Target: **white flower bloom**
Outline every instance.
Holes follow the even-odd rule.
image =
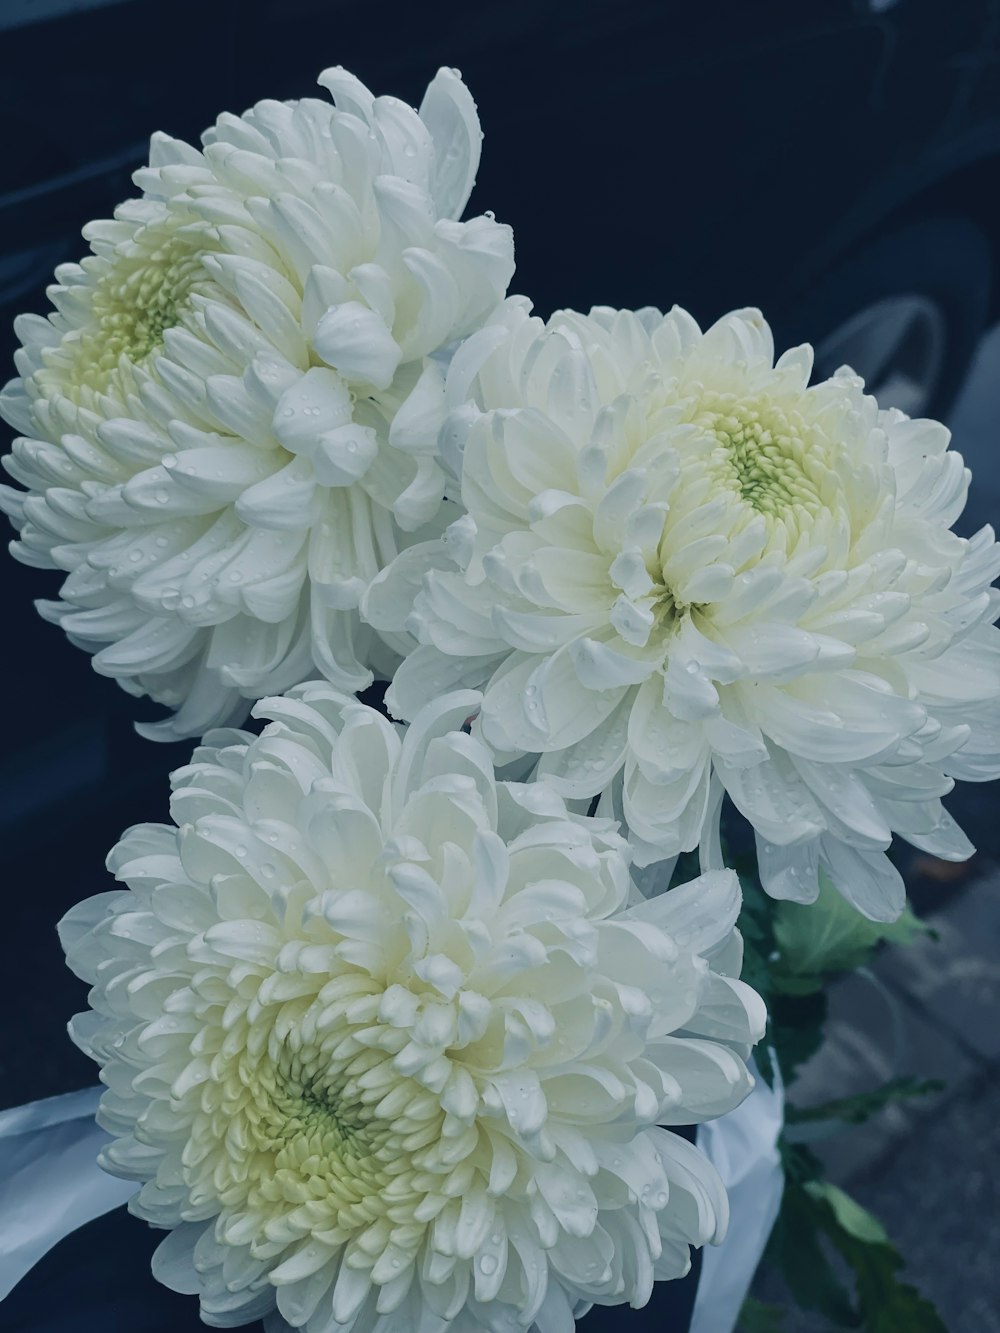
[[[609,807],[624,814],[640,865],[702,844],[704,864],[717,864],[718,813],[724,790],[756,829],[764,885],[774,896],[813,900],[821,867],[861,912],[891,920],[905,901],[900,878],[883,853],[894,832],[938,856],[963,860],[973,849],[939,802],[957,778],[983,780],[1000,774],[1000,662],[993,581],[1000,563],[990,528],[966,541],[948,530],[963,507],[969,475],[942,425],[881,410],[849,369],[810,389],[811,350],[797,347],[774,363],[771,334],[757,311],[736,311],[704,333],[684,311],[560,313],[545,326],[515,301],[453,363],[454,401],[460,406],[479,361],[474,407],[458,408],[446,432],[468,513],[438,542],[413,546],[371,590],[363,614],[381,627],[407,625],[421,642],[398,671],[387,701],[404,718],[441,689],[464,685],[485,690],[478,732],[497,753],[541,753],[539,771],[567,798],[606,792]]]
[[[344,689],[359,689],[398,660],[357,618],[359,592],[418,528],[436,520],[445,482],[435,452],[448,346],[478,327],[494,310],[514,269],[510,231],[486,216],[459,223],[478,166],[481,136],[474,103],[457,73],[442,69],[430,85],[418,113],[393,97],[375,98],[346,71],[331,68],[320,77],[337,101],[262,102],[242,116],[222,115],[199,149],[157,134],[149,166],[135,175],[144,196],[84,230],[94,254],[57,270],[53,315],[18,320],[20,373],[0,398],[2,415],[22,434],[4,464],[29,493],[2,487],[2,504],[21,531],[14,553],[27,563],[68,572],[59,597],[39,608],[127,689],[180,710],[174,719],[143,731],[172,738],[246,716],[246,702],[321,673]]]
[[[199,1294],[206,1322],[226,1327],[271,1313],[268,1329],[305,1328],[310,1333],[438,1333],[442,1330],[562,1333],[586,1304],[644,1303],[654,1280],[683,1274],[690,1246],[718,1238],[726,1223],[726,1197],[707,1158],[663,1125],[699,1122],[735,1107],[752,1085],[744,1060],[764,1025],[760,998],[739,980],[738,883],[728,870],[647,901],[629,887],[627,847],[609,821],[574,815],[548,786],[497,783],[487,749],[458,729],[481,700],[471,691],[449,696],[421,714],[403,737],[379,714],[317,682],[256,706],[271,722],[261,736],[217,731],[174,778],[173,826],[133,827],[108,860],[127,890],[99,895],[69,912],[60,929],[71,967],[95,987],[72,1035],[103,1066],[102,1124],[115,1136],[103,1162],[112,1172],[144,1182],[132,1211],[172,1233],[157,1250],[153,1271],[173,1288]]]

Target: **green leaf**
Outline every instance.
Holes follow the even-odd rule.
[[[755,989],[766,992],[772,988],[773,978],[773,969],[765,954],[754,939],[742,930],[744,942],[743,964],[740,975],[742,980]]]
[[[825,1169],[822,1162],[806,1144],[790,1141],[783,1133],[778,1139],[778,1147],[787,1182],[801,1185],[808,1181],[824,1179]]]
[[[856,1325],[857,1319],[849,1294],[833,1268],[821,1243],[822,1228],[819,1213],[829,1211],[823,1204],[813,1199],[803,1186],[789,1180],[786,1186],[781,1208],[768,1248],[768,1255],[777,1262],[790,1292],[801,1308],[819,1311],[837,1325],[852,1327]]]
[[[904,1260],[890,1242],[880,1222],[842,1190],[819,1177],[820,1163],[813,1153],[799,1144],[783,1144],[782,1151],[788,1178],[780,1216],[767,1253],[778,1258],[789,1289],[803,1308],[819,1310],[838,1325],[863,1328],[864,1333],[948,1333],[934,1306],[913,1287],[897,1278]],[[824,1254],[822,1240],[832,1245],[850,1269],[855,1285],[855,1309]],[[795,1273],[794,1265],[805,1261],[805,1279]]]
[[[760,884],[755,860],[743,858],[742,868],[738,870],[743,900],[739,926],[744,937],[757,943],[765,955],[773,948],[772,918],[774,902],[764,891]]]
[[[853,1271],[856,1287],[856,1296],[864,1333],[931,1333],[947,1333],[946,1327],[934,1306],[911,1285],[900,1281],[897,1275],[904,1263],[897,1250],[888,1242],[872,1243],[852,1235],[849,1229],[838,1227],[829,1232],[832,1242]]]
[[[944,1088],[943,1082],[935,1079],[921,1080],[911,1076],[904,1076],[892,1080],[877,1088],[851,1096],[804,1108],[786,1105],[786,1122],[790,1124],[811,1121],[838,1119],[850,1124],[862,1124],[893,1102],[931,1094]]]
[[[783,1333],[786,1311],[778,1306],[760,1301],[749,1295],[741,1308],[738,1325],[739,1333]]]
[[[783,901],[774,905],[774,939],[781,956],[781,971],[797,976],[807,977],[854,969],[864,964],[882,939],[904,944],[927,929],[907,907],[895,923],[873,922],[864,917],[841,896],[820,871],[820,894],[813,904],[805,904]]]
[[[798,1068],[813,1056],[822,1044],[824,1023],[827,1011],[827,996],[822,990],[799,996],[792,996],[776,993],[769,996],[770,1040],[776,1052],[778,1066],[786,1085],[790,1085]]]
[[[826,978],[819,974],[794,975],[785,973],[780,970],[775,970],[771,976],[771,985],[777,993],[793,996],[807,995],[822,989],[826,983]]]
[[[813,1198],[828,1203],[840,1227],[856,1239],[870,1243],[888,1243],[888,1237],[882,1224],[869,1212],[831,1182],[814,1180],[806,1183],[803,1188]]]

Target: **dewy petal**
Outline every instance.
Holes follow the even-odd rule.
[[[613,711],[600,724],[579,740],[564,749],[545,752],[538,763],[537,776],[547,778],[565,797],[588,796],[595,786],[605,787],[622,768],[628,747],[628,733],[631,710],[631,702],[627,694]]]
[[[449,690],[460,688],[478,689],[489,679],[496,664],[496,657],[468,660],[446,656],[430,645],[422,645],[414,650],[399,667],[385,696],[387,706],[394,717],[413,718],[424,705]]]
[[[741,905],[741,896],[738,878],[732,870],[718,870],[701,875],[696,879],[633,906],[624,913],[626,919],[650,922],[667,932],[680,947],[710,959],[722,945],[727,943],[736,924]]]
[[[784,846],[769,842],[758,834],[756,841],[758,867],[764,889],[771,897],[805,903],[815,901],[819,894],[818,865],[820,842],[818,838],[802,843]]]
[[[885,922],[896,920],[905,905],[906,893],[902,877],[883,852],[863,850],[845,845],[825,835],[820,841],[820,862],[834,884],[853,906],[872,920]]]
[[[352,417],[349,389],[340,376],[325,368],[313,367],[283,393],[276,406],[274,416],[274,433],[284,447],[292,453],[309,453],[318,435],[348,425]]]
[[[362,624],[358,603],[370,582],[406,546],[438,536],[446,482],[441,453],[447,365],[496,313],[513,270],[511,231],[488,216],[458,222],[478,166],[481,136],[473,102],[455,71],[441,71],[426,92],[422,115],[394,98],[377,98],[343,69],[322,76],[337,101],[263,102],[239,117],[222,115],[199,149],[159,135],[135,181],[144,194],[85,230],[94,253],[80,265],[63,265],[50,292],[57,313],[19,322],[21,376],[4,389],[1,411],[23,433],[6,465],[25,491],[0,490],[0,502],[21,533],[14,553],[29,564],[72,574],[46,612],[133,694],[147,694],[176,712],[166,724],[143,724],[143,735],[174,738],[245,715],[249,701],[321,671],[342,685],[389,675],[406,637]],[[340,638],[330,643],[332,612]]]
[[[606,1304],[645,1301],[653,1278],[685,1272],[689,1249],[721,1231],[727,1207],[708,1159],[655,1122],[693,1122],[731,1110],[751,1087],[745,1056],[763,1028],[760,999],[726,972],[738,955],[736,876],[722,871],[628,910],[628,846],[607,820],[575,815],[547,784],[497,783],[489,751],[463,729],[481,701],[474,691],[447,695],[417,714],[402,738],[384,717],[319,680],[258,704],[262,733],[215,732],[173,777],[174,809],[184,826],[135,826],[108,860],[123,888],[75,907],[60,928],[72,964],[90,984],[93,1009],[74,1020],[74,1038],[102,1067],[108,1168],[142,1183],[133,1211],[169,1232],[153,1258],[153,1274],[175,1290],[198,1295],[205,1320],[226,1325],[258,1318],[350,1333],[408,1333],[414,1329],[560,1327],[595,1294],[594,1263],[618,1276],[597,1283]],[[668,1235],[673,1264],[656,1268]]]
[[[346,302],[322,316],[314,334],[316,350],[329,365],[349,379],[368,383],[379,389],[386,389],[391,383],[402,356],[401,350],[381,317],[358,302]]]
[[[781,845],[805,841],[820,834],[825,827],[821,810],[789,765],[772,756],[768,761],[749,768],[732,767],[716,759],[715,768],[734,803],[750,822],[759,836]]]
[[[430,191],[441,217],[457,218],[461,216],[475,181],[480,158],[482,136],[475,104],[457,71],[441,68],[429,85],[420,106],[419,113],[431,136],[435,154]]]
[[[349,487],[365,476],[378,454],[378,441],[374,429],[352,423],[322,434],[316,438],[313,455],[313,465],[317,480],[323,485],[331,487]]]

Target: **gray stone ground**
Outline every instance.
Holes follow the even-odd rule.
[[[894,1075],[913,1073],[946,1081],[944,1092],[889,1108],[865,1126],[847,1128],[812,1145],[825,1161],[830,1177],[877,1215],[907,1262],[906,1277],[936,1304],[950,1333],[1000,1333],[1000,943],[1000,872],[989,867],[963,889],[941,888],[952,899],[931,916],[939,937],[881,955],[867,975],[852,975],[833,990],[827,1045],[802,1072],[792,1096],[804,1105],[875,1087]],[[797,1313],[786,1318],[786,1333],[825,1333],[831,1325],[818,1318]],[[767,1299],[782,1301],[782,1293],[770,1282],[759,1293]]]
[[[792,1095],[801,1103],[818,1102],[876,1086],[895,1075],[912,1074],[946,1080],[946,1089],[933,1097],[889,1108],[873,1121],[813,1145],[826,1162],[830,1176],[881,1219],[907,1262],[905,1277],[935,1302],[950,1333],[1000,1333],[1000,803],[996,784],[959,789],[948,804],[981,850],[968,878],[958,884],[936,883],[914,870],[911,883],[921,912],[934,923],[939,939],[922,939],[915,947],[885,951],[867,975],[852,975],[834,990],[826,1046],[803,1071]],[[1000,326],[987,337],[951,420],[955,444],[973,470],[973,487],[960,530],[969,534],[988,522],[1000,528]],[[785,1319],[786,1333],[827,1333],[831,1326],[824,1320],[795,1312]],[[781,1300],[773,1282],[763,1282],[760,1295]]]

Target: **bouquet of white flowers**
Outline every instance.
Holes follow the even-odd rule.
[[[723,1239],[730,1205],[708,1144],[676,1131],[731,1114],[755,1085],[748,1063],[768,1024],[765,1001],[810,990],[797,973],[788,912],[856,919],[870,949],[905,909],[904,882],[886,854],[894,834],[942,859],[965,860],[973,849],[940,802],[956,780],[1000,776],[1000,666],[994,534],[954,535],[970,477],[942,425],[881,409],[849,367],[815,384],[809,346],[776,354],[760,312],[740,309],[703,331],[685,311],[595,309],[537,318],[524,298],[505,295],[514,271],[512,233],[489,213],[463,221],[483,139],[473,101],[456,71],[440,70],[417,111],[333,68],[319,78],[331,95],[222,115],[197,148],[157,134],[135,198],[84,231],[93,253],[57,270],[49,317],[22,317],[17,368],[0,410],[17,432],[0,501],[18,529],[17,558],[65,574],[57,598],[38,605],[105,674],[170,711],[141,732],[154,739],[205,737],[172,780],[171,823],[129,828],[107,862],[122,887],[80,902],[59,927],[70,967],[93,987],[70,1035],[101,1067],[102,1167],[136,1184],[129,1210],[166,1234],[152,1260],[156,1278],[198,1299],[205,1323],[321,1333],[565,1333],[593,1307],[644,1306],[657,1283],[685,1275],[692,1248]],[[858,1221],[804,1148],[784,1149],[798,1198],[857,1237]],[[793,1071],[774,1010],[756,1062],[768,1082]],[[723,833],[730,811],[752,829],[757,854],[736,858]],[[759,1257],[775,1210],[763,1209],[750,1249]],[[731,1326],[735,1311],[701,1317],[705,1333]]]

